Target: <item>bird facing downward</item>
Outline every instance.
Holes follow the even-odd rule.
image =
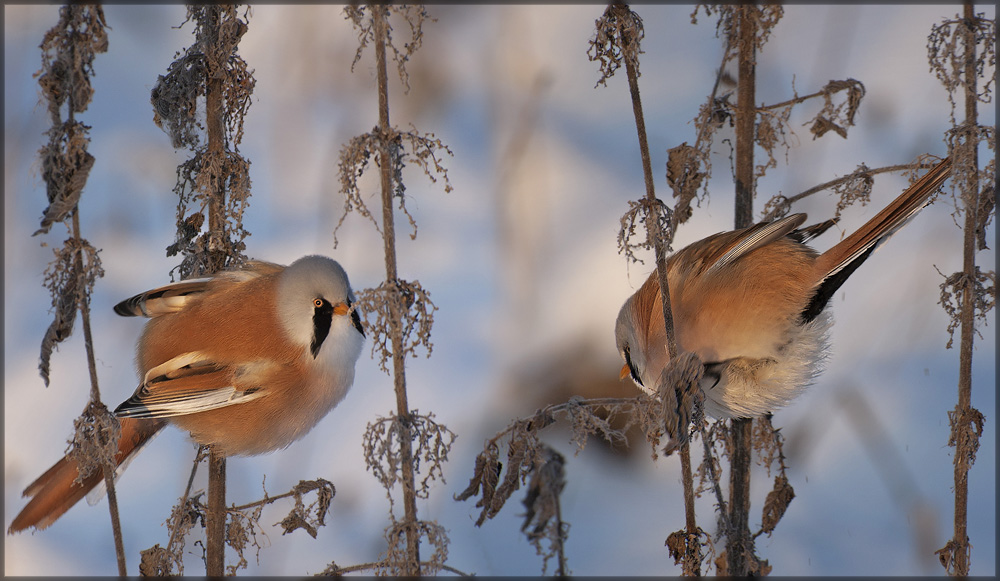
[[[136,348],[140,384],[134,394],[114,411],[122,426],[116,461],[119,471],[168,422],[188,431],[197,443],[211,446],[224,455],[257,455],[284,448],[310,431],[344,396],[354,380],[354,366],[361,353],[364,333],[345,271],[337,262],[322,256],[306,256],[287,266],[252,260],[243,269],[220,272],[215,277],[182,281],[139,294],[114,306],[118,315],[150,317]],[[32,499],[11,524],[9,533],[30,527],[46,528],[104,479],[100,468],[77,484],[78,464],[67,455],[23,492]]]
[[[799,230],[807,215],[796,214],[771,222],[709,236],[673,254],[666,263],[672,317],[679,352],[694,352],[705,365],[701,384],[706,412],[717,418],[752,417],[771,412],[793,400],[819,373],[826,353],[832,317],[825,308],[831,296],[871,253],[920,210],[951,172],[951,161],[945,158],[861,228],[821,255],[803,243],[833,225],[833,220]],[[655,270],[640,288],[626,300],[619,313],[615,331],[618,350],[625,361],[620,377],[630,376],[643,390],[655,395],[660,375],[669,362],[660,288]]]

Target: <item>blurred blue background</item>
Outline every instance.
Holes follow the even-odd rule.
[[[405,175],[408,207],[420,227],[415,241],[398,218],[399,276],[420,281],[436,305],[433,356],[407,360],[409,403],[459,434],[444,476],[418,508],[420,518],[440,522],[451,536],[448,565],[482,575],[537,575],[542,562],[520,531],[520,493],[493,520],[476,529],[474,502],[456,502],[486,437],[544,404],[592,389],[628,397],[635,388],[619,380],[612,326],[621,302],[643,282],[653,262],[631,266],[617,253],[616,234],[628,201],[645,193],[624,71],[595,90],[599,72],[585,52],[603,6],[431,6],[422,48],[408,62],[411,90],[405,96],[390,64],[392,123],[436,134],[455,154],[444,160],[454,191],[448,195],[414,169]],[[757,538],[757,552],[780,575],[885,575],[942,574],[933,553],[951,537],[953,472],[947,412],[955,407],[959,351],[945,349],[948,319],[938,303],[941,277],[961,268],[961,238],[947,194],[880,250],[831,301],[836,321],[827,371],[808,392],[773,417],[787,439],[789,474],[796,496],[773,534]],[[339,6],[255,6],[239,49],[257,81],[240,151],[251,161],[252,197],[244,219],[248,256],[286,264],[309,252],[331,255],[345,266],[356,289],[376,287],[384,277],[381,239],[365,218],[348,215],[334,249],[332,232],[343,211],[336,166],[341,145],[378,122],[372,50],[350,71],[358,38]],[[129,295],[165,283],[177,259],[164,257],[175,231],[175,169],[186,158],[152,122],[149,91],[177,53],[193,41],[183,6],[105,6],[111,48],[95,60],[94,100],[80,119],[92,127],[90,151],[96,158],[80,209],[83,234],[101,253],[105,272],[91,301],[101,391],[111,407],[129,396],[137,384],[132,360],[141,322],[114,316],[110,306]],[[950,109],[945,90],[928,70],[926,40],[932,26],[956,16],[957,6],[792,6],[758,57],[758,101],[767,105],[816,91],[832,79],[858,78],[868,90],[847,141],[833,134],[814,141],[806,125],[822,104],[806,104],[792,114],[792,147],[758,184],[757,212],[773,193],[791,195],[854,170],[909,162],[921,152],[944,156]],[[47,236],[31,237],[47,204],[36,157],[49,122],[35,79],[42,35],[58,21],[58,6],[4,6],[4,314],[4,529],[24,503],[19,492],[61,455],[89,392],[81,328],[53,356],[52,385],[46,390],[37,372],[39,342],[51,318],[41,274],[67,233],[57,224]],[[283,452],[228,462],[228,500],[238,503],[285,491],[301,479],[326,477],[338,491],[318,539],[272,527],[290,508],[280,504],[264,512],[264,548],[244,573],[298,575],[375,560],[384,549],[389,502],[363,462],[361,438],[367,423],[395,409],[392,382],[365,353],[348,398],[302,440]],[[555,427],[545,437],[568,458],[562,508],[570,527],[568,565],[575,575],[679,575],[663,544],[668,534],[684,526],[678,459],[651,460],[647,443],[637,440],[628,454],[593,443],[576,456],[567,431]],[[695,138],[692,120],[711,89],[723,50],[712,17],[690,24],[691,6],[636,6],[646,31],[639,79],[658,194],[666,200],[665,150]],[[180,430],[168,429],[131,465],[118,486],[129,572],[136,573],[139,551],[168,540],[164,522],[186,483],[195,447]],[[94,508],[81,503],[45,532],[5,537],[5,575],[109,575],[117,572],[105,500]],[[975,343],[973,402],[988,418],[976,463],[970,475],[969,525],[973,575],[995,575],[996,514],[995,313]],[[719,133],[709,197],[678,232],[675,248],[732,226],[732,181],[725,130]],[[870,206],[847,209],[839,227],[852,231],[903,190],[904,176],[878,177]],[[755,531],[772,478],[759,466],[753,473],[751,526]],[[818,220],[832,215],[836,199],[821,194],[796,207]],[[713,500],[699,499],[699,525],[714,534]],[[186,572],[204,570],[191,538]],[[994,106],[982,106],[980,124],[995,125]],[[814,242],[821,251],[838,240],[834,230]],[[986,270],[996,261],[991,249],[976,256]],[[859,405],[869,407],[875,419],[857,423]],[[408,41],[406,25],[396,25],[396,42]]]

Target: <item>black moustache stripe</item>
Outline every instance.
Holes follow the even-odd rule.
[[[352,310],[351,315],[352,321],[354,326],[363,337],[365,337],[365,333],[361,322],[359,314],[357,310]],[[349,307],[350,306],[351,302],[348,302]]]
[[[333,314],[333,305],[325,299],[319,299],[323,302],[320,306],[314,307],[313,321],[314,329],[314,335],[310,350],[314,358],[316,358],[321,347],[328,335],[331,327]]]

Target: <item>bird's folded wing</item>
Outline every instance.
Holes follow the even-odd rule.
[[[202,357],[200,353],[194,352],[181,355],[151,370],[146,375],[146,380],[136,391],[131,398],[120,405],[114,412],[119,417],[146,418],[163,418],[197,413],[252,401],[265,393],[262,388],[238,388],[233,385],[233,369],[219,365]]]
[[[212,280],[234,283],[243,282],[264,275],[276,274],[284,267],[279,265],[262,261],[248,261],[242,268],[219,272],[213,277],[184,280],[143,292],[120,302],[114,308],[115,312],[122,316],[138,316],[155,317],[179,311],[183,309],[191,299],[206,290]]]
[[[114,311],[121,316],[138,316],[155,317],[175,312],[183,309],[192,296],[203,292],[212,278],[201,278],[199,279],[191,279],[164,286],[141,293],[122,301],[114,307]]]
[[[746,254],[754,250],[789,234],[801,225],[806,219],[806,214],[794,214],[773,222],[759,223],[740,232],[738,237],[731,240],[728,245],[718,250],[724,253],[717,259],[707,261],[711,264],[704,274],[709,274],[724,268]]]

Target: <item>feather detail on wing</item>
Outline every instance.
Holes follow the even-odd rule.
[[[145,381],[128,400],[121,404],[114,412],[119,417],[146,418],[161,418],[192,414],[249,402],[267,393],[262,387],[238,388],[233,385],[234,375],[240,371],[225,367],[205,358],[198,351],[181,355],[147,372]]]
[[[215,280],[239,283],[264,275],[276,273],[284,268],[280,265],[263,261],[249,261],[241,268],[221,272],[212,277],[185,280],[143,292],[120,302],[114,307],[114,311],[121,316],[138,316],[155,317],[183,310],[190,300],[206,290],[209,284]]]
[[[739,233],[738,237],[731,241],[728,246],[718,250],[726,252],[717,259],[707,261],[711,264],[704,274],[710,274],[716,272],[737,260],[741,257],[757,248],[764,246],[791,233],[806,220],[806,214],[799,214],[791,215],[773,222],[755,224]]]
[[[150,290],[139,294],[122,301],[114,307],[114,311],[121,316],[136,316],[155,317],[179,311],[186,305],[192,296],[203,292],[212,278],[188,279],[187,280]]]

